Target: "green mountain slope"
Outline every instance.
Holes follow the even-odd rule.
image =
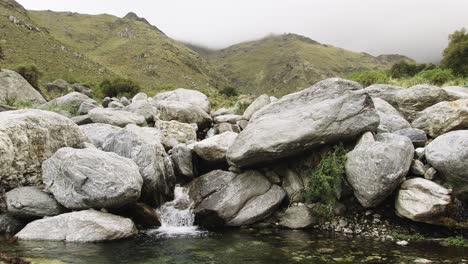
[[[238,44],[208,55],[210,61],[229,81],[230,85],[239,89],[244,93],[260,94],[265,93],[280,95],[294,91],[298,89],[307,87],[314,83],[327,77],[342,76],[358,70],[371,69],[387,69],[394,63],[403,59],[411,59],[398,55],[384,55],[376,57],[363,53],[354,52],[328,45],[324,45],[305,37],[294,34],[287,34],[276,36],[271,36],[255,41]]]
[[[42,83],[48,82],[59,78],[69,80],[78,80],[83,82],[96,83],[107,77],[115,76],[111,71],[87,58],[86,55],[57,40],[48,32],[39,26],[30,18],[29,14],[23,7],[13,0],[0,0],[0,42],[4,55],[4,59],[0,61],[0,68],[14,68],[20,64],[35,64],[43,72]]]
[[[203,90],[207,87],[217,87],[222,80],[216,72],[211,68],[206,59],[201,56],[196,52],[171,39],[154,26],[150,25],[145,19],[138,17],[135,13],[130,13],[123,18],[107,15],[88,15],[66,12],[38,11],[29,11],[31,18],[38,24],[48,29],[55,38],[79,51],[118,74],[132,79],[140,83],[146,92],[153,92],[168,88],[183,87]]]

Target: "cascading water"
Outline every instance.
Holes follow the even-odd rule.
[[[193,203],[188,194],[186,189],[177,185],[174,190],[174,200],[166,203],[161,206],[157,211],[160,218],[161,223],[161,227],[153,231],[158,234],[164,236],[194,235],[199,235],[202,231],[197,230],[197,226],[194,225],[195,216],[192,209]]]

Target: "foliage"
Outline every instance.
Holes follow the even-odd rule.
[[[420,241],[425,240],[425,237],[422,235],[418,233],[414,234],[403,234],[396,232],[391,232],[390,235],[392,237],[395,239],[399,240],[412,241]]]
[[[39,89],[39,80],[42,75],[42,72],[38,69],[36,65],[32,64],[28,65],[20,65],[15,68],[15,71],[25,78],[35,89]]]
[[[98,92],[104,97],[120,97],[124,96],[128,97],[132,97],[140,91],[140,86],[130,79],[118,78],[110,80],[107,79],[100,83]]]
[[[445,239],[445,242],[450,246],[468,247],[468,243],[464,238],[463,236],[457,236],[455,237],[449,237]]]
[[[378,71],[375,70],[371,71],[362,71],[353,73],[349,75],[348,76],[349,79],[360,83],[365,86],[368,86],[374,84],[383,83],[387,83],[389,79],[387,75],[384,71]]]
[[[422,72],[418,73],[416,77],[427,80],[430,84],[437,85],[442,85],[447,82],[454,79],[455,77],[450,69],[446,69],[436,68],[435,69],[420,71]]]
[[[234,87],[228,86],[226,87],[221,90],[220,91],[221,94],[229,97],[238,96],[238,92],[237,91]]]
[[[306,172],[310,181],[305,188],[304,196],[307,202],[320,202],[320,204],[316,211],[324,217],[328,217],[332,216],[333,210],[337,200],[337,194],[341,189],[343,181],[343,176],[345,171],[346,151],[342,144],[338,144],[322,158],[318,166]]]
[[[389,76],[393,78],[403,78],[412,77],[424,70],[428,70],[433,69],[437,66],[431,63],[429,64],[421,64],[411,63],[405,60],[403,60],[397,63],[396,63],[390,68],[389,72]]]
[[[3,60],[5,57],[2,47],[0,45],[0,60]]]
[[[444,50],[443,54],[443,58],[441,63],[443,67],[450,69],[457,75],[468,77],[468,33],[465,28],[457,31],[456,30],[453,34],[449,35],[449,43],[448,47]]]

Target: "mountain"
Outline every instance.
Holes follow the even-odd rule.
[[[70,80],[75,80],[79,79],[84,82],[98,82],[104,78],[115,76],[114,74],[103,66],[87,58],[86,55],[57,40],[46,30],[36,23],[30,18],[29,13],[19,4],[15,1],[11,0],[0,0],[0,45],[4,53],[4,57],[0,62],[0,68],[14,68],[21,64],[34,64],[38,66],[43,73],[43,82],[60,78]]]
[[[146,92],[153,92],[168,88],[174,88],[181,87],[197,89],[204,89],[208,87],[216,87],[222,84],[223,79],[215,72],[206,59],[196,52],[167,36],[160,30],[144,19],[131,12],[122,18],[106,14],[100,15],[89,15],[67,12],[37,11],[28,11],[30,16],[34,22],[45,28],[58,40],[84,54],[94,61],[104,66],[119,75],[127,77],[139,82]]]
[[[328,77],[343,76],[355,71],[373,69],[389,69],[394,63],[403,59],[410,60],[409,58],[399,55],[384,55],[376,57],[365,53],[360,53],[322,44],[306,37],[295,34],[286,34],[282,35],[272,35],[262,39],[238,44],[207,55],[213,66],[228,79],[230,85],[238,89],[243,93],[259,94],[264,93],[282,95],[309,86],[318,81]]]

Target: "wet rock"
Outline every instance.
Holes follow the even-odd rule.
[[[375,131],[379,123],[379,117],[369,96],[361,91],[362,87],[355,82],[335,78],[322,81],[309,88],[302,91],[284,96],[276,102],[270,104],[255,114],[251,119],[247,128],[242,131],[228,150],[227,157],[230,164],[242,168],[268,162],[300,153],[308,149],[329,143],[354,138],[366,131]],[[307,126],[302,125],[307,122]]]
[[[130,218],[135,224],[138,228],[143,229],[147,229],[154,228],[160,226],[160,220],[157,214],[155,209],[150,206],[143,203],[137,203],[127,206],[122,214],[125,217]]]
[[[162,142],[166,149],[170,149],[181,143],[186,143],[190,141],[197,141],[196,127],[190,124],[182,123],[175,121],[157,121],[154,126],[162,132],[163,140]]]
[[[102,148],[105,141],[110,138],[116,133],[122,130],[122,128],[115,126],[107,124],[95,123],[96,124],[91,124],[81,125],[80,128],[84,133],[92,142],[97,148]]]
[[[126,128],[121,130],[112,137],[107,139],[102,146],[103,150],[116,153],[124,157],[132,159],[139,167],[140,173],[143,178],[142,199],[151,206],[157,206],[167,201],[172,200],[173,196],[172,190],[175,184],[175,177],[172,162],[170,158],[167,154],[161,142],[161,137],[160,132],[157,128],[139,127],[135,125],[128,125]]]
[[[415,147],[424,147],[427,141],[427,136],[425,132],[423,130],[415,128],[408,128],[404,129],[393,132],[395,134],[401,135],[406,137],[410,139]]]
[[[171,101],[183,103],[187,103],[195,106],[201,109],[207,113],[211,112],[210,111],[210,104],[207,96],[199,91],[181,88],[175,90],[161,93],[152,98],[156,101]]]
[[[174,101],[154,101],[151,103],[158,108],[160,112],[160,119],[165,121],[169,121],[174,120],[183,123],[189,123],[187,124],[195,123],[201,129],[207,128],[211,125],[212,121],[212,117],[202,109],[192,104]]]
[[[30,85],[28,81],[24,79],[21,75],[14,71],[3,69],[0,72],[0,103],[6,103],[7,100],[13,100],[16,102],[30,102],[34,104],[42,104],[47,102],[40,93]]]
[[[374,105],[380,118],[380,121],[378,129],[379,132],[392,132],[403,129],[407,128],[411,128],[410,124],[394,107],[385,101],[379,98],[373,98]]]
[[[88,210],[68,213],[35,221],[30,223],[15,236],[21,240],[45,240],[54,241],[77,242],[98,242],[122,239],[131,237],[136,235],[137,231],[134,224],[131,220],[118,216],[93,210]]]
[[[57,201],[68,209],[77,210],[92,208],[118,208],[137,201],[140,197],[143,180],[139,172],[138,166],[131,160],[112,153],[102,151],[90,148],[82,149],[62,148],[55,153],[52,157],[43,162],[43,180],[46,187],[53,194]]]
[[[254,113],[260,110],[264,107],[271,103],[271,100],[269,96],[265,94],[263,94],[255,99],[247,108],[244,112],[243,114],[243,118],[247,120],[248,120],[252,117]]]
[[[395,205],[396,211],[399,216],[407,218],[416,221],[430,223],[434,223],[437,217],[439,217],[445,213],[448,206],[451,202],[450,191],[443,187],[431,181],[420,178],[415,178],[403,182],[398,193]]]
[[[358,144],[353,150],[347,154],[347,160],[345,165],[347,180],[352,187],[355,195],[361,205],[367,208],[377,206],[396,189],[409,170],[413,159],[414,152],[414,148],[409,139],[403,136],[387,133],[377,135],[375,142],[366,142]]]
[[[416,115],[415,119],[412,123],[412,126],[423,130],[433,138],[446,133],[450,131],[468,128],[468,99],[459,100],[450,102],[441,102],[427,108]]]
[[[42,183],[41,170],[41,166],[42,162],[50,157],[59,149],[66,146],[73,147],[83,147],[85,142],[89,142],[89,140],[76,124],[72,121],[58,114],[46,111],[27,109],[29,110],[22,110],[3,112],[0,113],[0,176],[0,185],[7,191],[15,187],[21,186],[38,185]]]
[[[199,142],[195,143],[193,149],[196,154],[201,158],[207,161],[212,162],[224,162],[226,159],[226,152],[233,142],[238,135],[237,133],[229,132],[225,132],[225,133],[208,138]]]
[[[10,214],[0,214],[0,234],[15,234],[21,230],[25,225],[23,222],[14,217]]]
[[[15,217],[22,219],[28,219],[41,218],[45,216],[54,216],[65,212],[65,209],[56,201],[52,195],[43,191],[37,187],[18,187],[6,193],[5,195],[8,212]]]
[[[281,226],[293,229],[300,229],[307,228],[317,223],[318,219],[314,216],[310,209],[305,206],[292,206],[287,209],[284,214],[281,218],[279,223]]]
[[[89,116],[94,123],[99,123],[108,124],[121,127],[124,127],[129,124],[143,125],[145,124],[145,120],[144,116],[121,110],[114,109],[108,108],[96,108],[89,111]]]
[[[468,202],[468,130],[460,130],[458,131],[453,131],[440,136],[435,139],[430,143],[429,143],[425,149],[425,155],[428,162],[434,168],[452,185],[455,196],[463,201]]]

